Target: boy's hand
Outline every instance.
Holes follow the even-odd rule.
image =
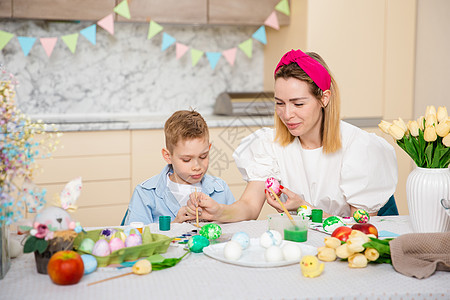
[[[195,219],[196,209],[198,206],[199,215],[203,220],[213,221],[217,219],[220,212],[221,208],[220,204],[218,203],[210,197],[203,193],[190,193],[190,198],[187,203],[187,209],[189,214],[193,214]]]
[[[195,210],[193,215],[189,213],[187,206],[182,206],[179,210],[176,217],[172,223],[181,223],[192,220],[195,220],[196,217],[195,212]]]

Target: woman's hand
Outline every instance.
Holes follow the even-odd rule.
[[[304,200],[298,195],[288,189],[284,187],[280,186],[280,188],[281,192],[287,196],[287,202],[283,203],[287,210],[290,211],[296,211],[299,207],[303,205],[307,205],[311,207],[311,205]],[[283,210],[281,206],[272,194],[272,193],[266,190],[266,199],[267,203],[273,207],[279,212],[283,212]]]
[[[195,219],[196,214],[196,210],[198,206],[199,215],[202,219],[206,220],[211,221],[217,220],[219,215],[221,211],[221,205],[214,200],[210,197],[203,193],[192,193],[187,203],[187,209],[189,214],[193,214]]]
[[[179,209],[179,210],[176,217],[172,222],[173,223],[182,223],[187,221],[194,220],[196,217],[195,212],[194,210],[194,214],[189,213],[188,208],[187,206],[184,206]]]

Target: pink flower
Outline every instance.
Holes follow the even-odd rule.
[[[49,230],[47,226],[48,225],[43,224],[39,224],[36,229],[37,229],[37,233],[35,235],[36,238],[45,238]]]

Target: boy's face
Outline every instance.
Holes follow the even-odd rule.
[[[198,138],[192,139],[180,140],[173,148],[172,154],[167,149],[163,149],[162,152],[163,156],[167,163],[172,164],[174,173],[171,177],[172,181],[182,184],[192,184],[200,182],[207,171],[209,163],[209,152],[211,146],[206,138]]]

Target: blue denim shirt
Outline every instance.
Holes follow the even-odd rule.
[[[138,185],[135,189],[129,204],[125,224],[126,226],[132,222],[142,222],[146,224],[159,222],[159,216],[170,216],[173,222],[181,206],[174,196],[167,187],[167,174],[173,172],[171,166],[167,165],[161,173],[149,179]],[[202,192],[221,204],[230,204],[236,201],[226,182],[219,178],[206,174],[201,181],[201,188]]]

